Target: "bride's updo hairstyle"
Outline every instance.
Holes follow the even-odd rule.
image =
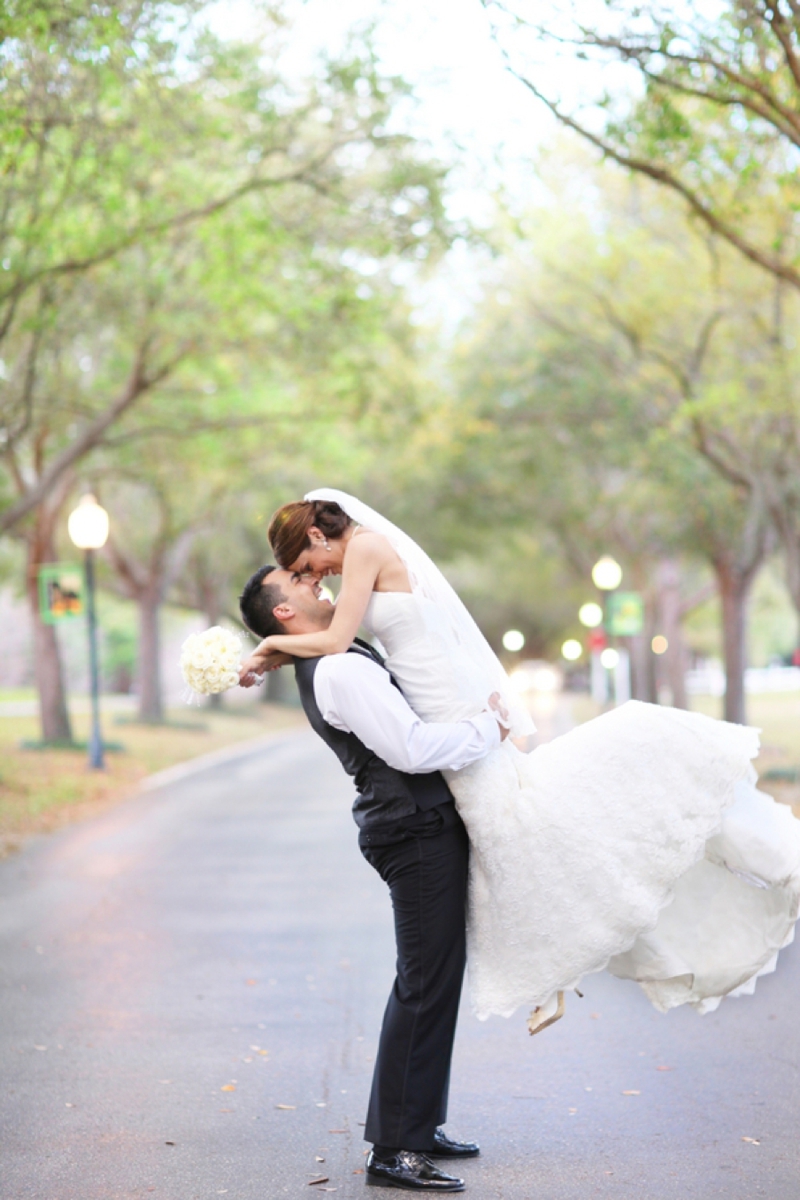
[[[309,532],[312,526],[318,528],[326,538],[340,539],[346,528],[352,524],[351,519],[337,502],[316,500],[291,502],[278,509],[271,519],[268,531],[268,538],[278,564],[285,569],[289,568],[311,544]]]

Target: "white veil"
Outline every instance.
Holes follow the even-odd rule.
[[[466,655],[484,671],[493,689],[499,692],[509,713],[512,736],[523,737],[535,732],[535,726],[525,706],[516,695],[506,672],[458,595],[432,560],[412,538],[369,506],[351,495],[333,488],[319,488],[306,494],[305,500],[330,501],[338,503],[352,520],[387,538],[406,566],[413,591],[418,592],[437,606]]]

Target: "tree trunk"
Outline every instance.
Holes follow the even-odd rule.
[[[64,679],[56,628],[43,622],[39,612],[38,567],[57,561],[53,534],[56,515],[41,508],[37,512],[35,526],[27,537],[26,589],[30,610],[34,636],[34,666],[39,705],[41,737],[44,742],[73,742],[73,735],[67,706]]]
[[[680,573],[678,565],[673,559],[661,561],[658,574],[660,598],[661,633],[668,640],[664,666],[673,706],[682,709],[689,709],[688,696],[686,688],[686,673],[688,669],[688,656],[682,630],[682,607],[680,589]]]
[[[164,723],[164,714],[162,691],[160,647],[160,614],[161,600],[160,593],[154,588],[149,588],[138,597],[140,630],[138,664],[139,720],[152,724]]]
[[[800,537],[792,519],[785,519],[776,522],[784,555],[786,582],[795,610],[798,630],[796,637],[795,657],[800,646]]]
[[[655,684],[655,674],[652,664],[652,653],[650,649],[650,634],[646,624],[646,631],[629,639],[630,644],[632,697],[638,700],[653,703],[657,702],[657,694]]]
[[[726,676],[726,688],[724,700],[724,720],[741,724],[746,724],[746,703],[744,681],[744,674],[746,666],[746,639],[747,603],[756,572],[741,572],[722,564],[716,564],[716,572],[722,609],[723,651]]]

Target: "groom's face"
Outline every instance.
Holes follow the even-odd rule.
[[[321,589],[318,581],[308,576],[282,569],[276,569],[265,578],[264,583],[280,589],[284,600],[273,609],[274,614],[288,632],[304,632],[327,627],[332,619],[334,610],[330,602],[320,598]]]

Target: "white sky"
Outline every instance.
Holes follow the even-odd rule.
[[[387,71],[401,75],[413,84],[419,103],[410,128],[415,135],[428,139],[444,158],[452,158],[451,142],[458,144],[465,167],[461,186],[484,195],[488,186],[503,181],[513,185],[521,164],[529,160],[542,138],[554,127],[545,109],[505,69],[502,54],[492,37],[490,18],[478,0],[288,0],[292,21],[285,62],[290,72],[307,73],[321,50],[337,51],[351,28],[375,21],[375,45]],[[235,36],[246,36],[253,19],[249,0],[218,0],[216,27]],[[544,68],[546,84],[557,93],[564,87],[564,64]],[[586,65],[567,82],[576,85],[586,72]],[[459,198],[467,208],[473,207],[466,195]],[[533,6],[541,11],[546,5],[540,2]]]
[[[502,52],[492,38],[490,17],[478,0],[289,0],[291,25],[284,64],[290,74],[307,75],[320,51],[336,52],[344,43],[348,30],[360,24],[375,23],[374,43],[386,70],[401,75],[413,85],[419,104],[409,118],[409,132],[428,141],[445,161],[457,164],[451,176],[450,214],[479,221],[490,217],[493,191],[501,187],[520,198],[537,186],[530,164],[540,143],[552,136],[555,123],[546,110],[505,68]],[[424,310],[437,309],[450,322],[467,306],[473,265],[463,248],[450,254],[448,267],[434,284],[425,288]],[[597,68],[577,67],[567,61],[555,62],[549,49],[539,61],[537,77],[553,95],[567,94],[573,102],[580,98],[582,85],[598,82]],[[250,0],[219,0],[214,23],[219,32],[246,37],[254,18]],[[531,7],[540,17],[552,2],[565,16],[571,5],[557,0],[535,0]],[[575,0],[582,11],[602,0]]]

